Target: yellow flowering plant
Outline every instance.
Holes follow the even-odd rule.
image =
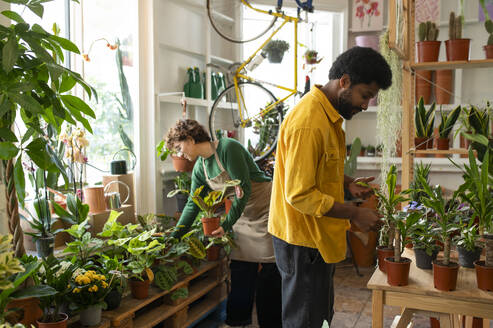
[[[72,302],[78,309],[82,310],[94,305],[102,305],[104,309],[106,304],[105,305],[104,299],[111,289],[110,287],[112,278],[111,276],[105,275],[92,270],[77,269],[74,273],[70,282],[70,298]]]

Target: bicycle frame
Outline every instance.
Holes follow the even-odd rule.
[[[285,15],[283,13],[268,11],[252,7],[246,0],[241,0],[244,5],[255,11],[280,18],[284,20],[282,24],[271,33],[271,34],[254,53],[239,66],[235,73],[234,79],[234,83],[236,98],[238,101],[238,108],[241,126],[244,127],[255,117],[262,116],[290,97],[298,92],[297,87],[297,78],[298,80],[297,71],[298,37],[297,35],[299,18]],[[243,74],[241,72],[251,61],[278,32],[288,22],[294,22],[294,40],[295,44],[294,49],[294,87],[291,88],[271,83],[267,83],[279,89],[284,90],[289,92],[289,94],[283,98],[276,101],[268,106],[256,115],[245,120],[242,112],[247,109],[243,109],[244,100],[243,95],[238,86],[238,80],[241,78],[253,82],[264,82],[253,78]]]

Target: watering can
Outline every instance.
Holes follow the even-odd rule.
[[[106,204],[106,206],[108,210],[115,209],[119,209],[124,204],[128,201],[130,194],[130,190],[129,186],[125,183],[124,182],[115,180],[107,184],[104,188],[104,196]],[[126,199],[122,202],[121,201],[120,193],[118,192],[107,192],[107,190],[112,183],[117,183],[121,184],[125,186],[127,191],[127,195]]]

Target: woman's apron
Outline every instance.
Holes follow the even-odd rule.
[[[231,255],[231,259],[241,261],[267,263],[271,263],[275,262],[274,252],[271,235],[267,231],[272,182],[257,182],[251,181],[251,194],[249,199],[241,216],[232,227],[235,235],[235,242],[238,247],[232,249]],[[221,172],[215,178],[209,179],[204,160],[202,162],[205,178],[210,189],[215,190],[222,190],[226,182],[232,180],[220,161],[216,150],[214,154],[216,162]],[[231,195],[224,195],[226,197]]]

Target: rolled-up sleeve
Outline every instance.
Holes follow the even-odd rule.
[[[321,192],[317,185],[317,171],[320,160],[324,157],[323,148],[323,141],[322,136],[317,130],[309,128],[299,128],[286,135],[285,140],[286,149],[290,149],[284,154],[285,172],[285,183],[284,194],[288,203],[298,211],[306,215],[321,217],[333,207],[335,200],[333,196]]]

